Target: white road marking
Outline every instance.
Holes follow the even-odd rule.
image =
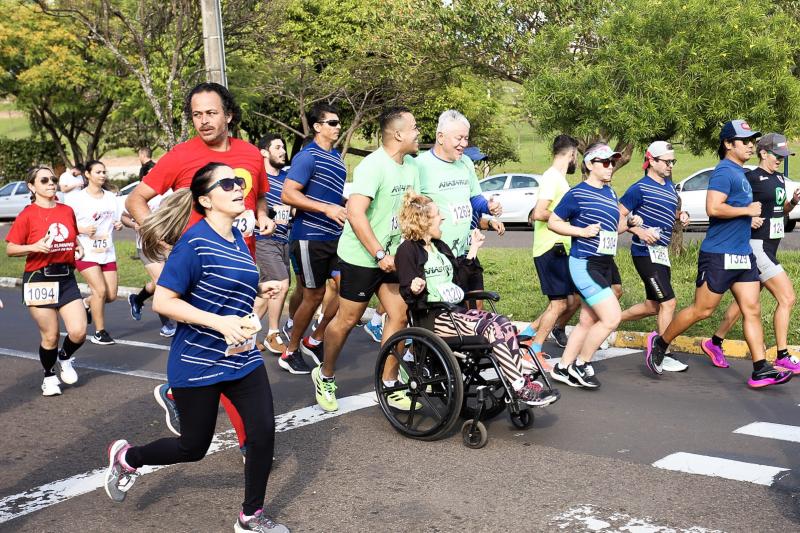
[[[163,345],[159,344],[136,341],[122,339],[116,338],[115,343],[119,345],[125,345],[153,349],[161,351],[169,351],[171,346],[167,345]],[[66,331],[59,334],[63,337],[67,335]],[[91,342],[87,337],[87,342]]]
[[[652,464],[657,468],[688,473],[748,482],[768,486],[773,484],[777,475],[790,469],[715,457],[682,452],[678,452],[663,458]]]
[[[106,468],[104,467],[36,487],[27,491],[6,497],[0,500],[0,524],[104,487],[104,476]],[[282,432],[312,424],[358,410],[377,405],[377,401],[374,391],[339,399],[339,408],[337,412],[325,413],[315,405],[291,411],[275,417],[276,432]],[[216,434],[206,455],[212,454],[239,446],[233,429]],[[139,471],[144,475],[174,465],[141,467]]]
[[[792,442],[800,442],[800,427],[796,426],[772,423],[760,422],[755,422],[737,429],[732,433],[737,433],[741,434]]]
[[[163,381],[167,381],[166,374],[142,370],[132,370],[112,367],[105,365],[86,361],[82,361],[80,357],[76,356],[74,364],[75,368],[82,368],[123,375]],[[34,353],[26,352],[5,348],[0,348],[0,355],[4,355],[37,361],[39,361],[39,355]]]
[[[580,505],[552,518],[553,529],[564,529],[571,528],[570,530],[613,532],[640,533],[722,533],[718,530],[712,530],[696,526],[686,529],[670,527],[653,523],[651,518],[635,518],[625,514],[608,510],[603,510],[593,505]]]

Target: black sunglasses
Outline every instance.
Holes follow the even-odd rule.
[[[677,159],[671,159],[667,160],[667,159],[654,158],[655,161],[663,162],[669,166],[675,166],[677,162]]]
[[[54,184],[57,184],[58,179],[54,176],[50,176],[48,177],[43,177],[39,178],[39,183],[43,185],[45,185],[51,182]]]
[[[771,151],[768,151],[776,160],[780,162],[784,160],[786,158]]]
[[[743,144],[746,145],[751,144],[755,144],[757,138],[753,137],[749,137],[747,138],[734,138],[733,141],[739,141]]]
[[[340,125],[341,121],[337,119],[332,119],[328,120],[325,120],[317,122],[321,124],[326,124],[332,127],[336,127]]]
[[[600,163],[602,164],[604,168],[608,168],[609,166],[613,166],[615,165],[615,161],[611,159],[595,159],[590,162],[595,163]]]
[[[238,177],[233,178],[222,178],[218,180],[206,189],[204,190],[202,194],[207,194],[211,191],[218,186],[224,191],[227,192],[234,190],[235,186],[238,186],[244,190],[245,184],[244,178]]]

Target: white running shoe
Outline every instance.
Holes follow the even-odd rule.
[[[615,331],[614,331],[601,343],[600,348],[602,350],[606,350],[613,346],[617,336],[617,332]]]
[[[52,376],[47,376],[45,377],[41,386],[43,396],[52,396],[61,395],[62,393],[60,386],[59,378],[54,375]]]
[[[58,370],[59,368],[58,376],[63,383],[70,385],[75,384],[78,380],[78,376],[73,367],[74,356],[68,359],[58,359]]]
[[[671,356],[673,354],[668,354],[664,356],[662,364],[662,370],[670,372],[682,372],[688,369],[688,365],[675,358]]]

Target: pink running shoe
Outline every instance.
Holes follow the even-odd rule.
[[[768,363],[767,362],[760,371],[754,371],[748,381],[748,385],[753,388],[762,388],[767,386],[780,384],[788,382],[793,377],[793,373],[790,371],[780,371]]]
[[[704,353],[709,356],[713,365],[719,368],[728,368],[729,366],[722,348],[715,346],[710,338],[701,343],[701,347]]]
[[[800,361],[797,357],[793,356],[788,356],[776,359],[774,363],[774,367],[779,370],[783,370],[790,371],[794,374],[800,374]]]

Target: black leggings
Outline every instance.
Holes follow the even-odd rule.
[[[221,393],[225,394],[237,409],[243,420],[247,436],[247,447],[245,469],[245,496],[242,509],[246,515],[252,515],[263,507],[267,483],[273,460],[275,429],[272,395],[265,367],[259,364],[257,369],[239,380],[223,382],[208,386],[177,388],[172,389],[181,424],[181,436],[177,438],[164,438],[145,445],[130,448],[126,454],[126,462],[135,469],[145,465],[164,465],[201,460],[205,456],[214,435]]]

